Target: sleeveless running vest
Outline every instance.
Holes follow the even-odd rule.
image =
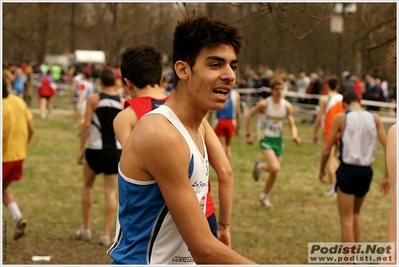
[[[164,98],[158,99],[148,96],[145,96],[141,97],[136,97],[128,100],[124,102],[124,108],[127,108],[129,105],[135,112],[137,117],[137,121],[145,114],[150,111],[155,109],[162,105],[168,100],[169,96],[165,96]]]
[[[281,98],[280,105],[279,109],[275,109],[272,97],[266,98],[267,104],[267,109],[265,113],[258,114],[257,128],[258,130],[258,138],[261,139],[264,137],[282,138],[282,134],[283,122],[287,115],[286,104],[285,99]]]
[[[174,222],[168,210],[156,181],[139,181],[134,179],[134,177],[126,177],[119,168],[118,180],[119,204],[117,223],[117,237],[115,242],[107,252],[109,256],[113,259],[113,264],[195,264],[193,259]],[[187,177],[190,181],[199,203],[205,213],[206,199],[208,188],[209,164],[205,145],[203,141],[204,151],[203,157],[186,129],[171,109],[165,105],[161,105],[160,107],[146,114],[160,114],[164,116],[175,126],[185,139],[189,147],[190,153],[190,160]]]
[[[235,90],[232,90],[229,95],[227,100],[226,100],[224,108],[216,112],[216,118],[219,119],[234,119],[236,116],[235,106],[236,104],[236,100],[234,96],[234,94]]]
[[[97,108],[93,113],[90,130],[88,136],[88,144],[87,148],[96,150],[107,149],[121,149],[121,145],[115,136],[112,122],[116,115],[122,110],[122,106],[119,95],[112,96],[100,92],[100,99]]]
[[[377,150],[377,129],[374,115],[372,112],[365,110],[350,110],[346,112],[345,126],[340,138],[340,155],[339,157],[340,161],[346,164],[358,166],[369,166],[374,162]]]
[[[323,129],[323,141],[326,142],[330,133],[332,125],[333,120],[336,114],[340,113],[345,111],[342,102],[343,96],[340,94],[336,94],[334,95],[328,95],[328,101],[325,110],[322,115],[321,120],[321,126]]]

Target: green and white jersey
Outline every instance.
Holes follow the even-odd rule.
[[[267,108],[265,113],[258,114],[257,128],[258,130],[258,138],[261,139],[264,137],[282,138],[282,134],[283,122],[287,115],[286,100],[281,97],[279,108],[275,110],[272,97],[266,98],[267,104]]]

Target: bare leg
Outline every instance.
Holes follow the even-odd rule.
[[[52,115],[53,105],[52,101],[53,97],[50,97],[47,104],[48,106],[48,117],[50,118]]]
[[[272,150],[263,150],[263,153],[265,157],[266,163],[261,164],[261,169],[267,172],[269,172],[269,177],[267,181],[264,190],[265,195],[269,194],[269,193],[273,186],[276,180],[279,170],[280,172],[282,161],[282,157],[278,157],[276,156],[274,151]]]
[[[83,214],[84,225],[84,229],[90,229],[90,218],[92,203],[92,191],[96,175],[96,174],[88,165],[86,161],[82,164],[84,164],[84,171],[83,169],[84,177],[84,184],[82,192],[82,197],[81,202]]]
[[[13,196],[10,192],[7,191],[7,189],[11,183],[10,181],[3,181],[3,203],[6,207],[7,205],[13,202],[15,202],[15,200]]]
[[[40,101],[40,110],[41,118],[44,119],[45,117],[46,109],[47,99],[45,97],[41,97],[39,101]]]
[[[118,175],[116,174],[113,174],[109,175],[105,175],[104,187],[105,205],[105,210],[104,225],[103,236],[110,236],[111,229],[114,225],[117,208],[117,185]]]
[[[338,161],[336,157],[336,147],[335,145],[331,148],[330,155],[330,156],[327,163],[327,168],[330,185],[335,185],[336,179],[336,172],[339,165]]]
[[[356,197],[355,199],[354,210],[354,234],[355,242],[360,242],[361,234],[361,229],[360,214],[360,210],[364,201],[365,197],[361,198]]]
[[[337,191],[337,201],[341,224],[341,238],[342,242],[355,242],[355,235],[354,231],[355,227],[355,217],[354,213],[355,207],[355,195],[345,194],[338,186]]]

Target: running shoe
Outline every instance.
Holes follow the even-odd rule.
[[[336,193],[334,189],[330,189],[329,191],[324,192],[324,196],[328,197],[332,197],[336,196]]]
[[[258,161],[256,162],[255,163],[252,174],[253,175],[253,179],[256,181],[260,180],[259,179],[259,175],[260,177],[261,170],[258,169],[258,166],[261,162]]]
[[[264,206],[271,209],[272,207],[273,209],[273,205],[270,201],[268,197],[266,197],[264,193],[261,193],[259,197],[259,200],[263,206]]]
[[[111,242],[110,239],[110,237],[108,236],[100,236],[100,239],[99,244],[105,246],[109,246]]]
[[[15,226],[14,239],[15,240],[17,240],[23,236],[25,232],[24,231],[27,224],[27,221],[25,219],[21,218],[16,224]]]
[[[87,240],[91,238],[92,234],[90,229],[84,229],[83,226],[78,230],[76,232],[76,238],[80,240]]]

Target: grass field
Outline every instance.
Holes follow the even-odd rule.
[[[55,114],[51,120],[41,120],[38,114],[34,115],[34,123],[36,131],[29,147],[30,153],[25,162],[23,180],[10,186],[10,191],[14,194],[24,216],[29,221],[25,236],[17,241],[12,240],[13,230],[13,222],[7,209],[3,206],[3,264],[39,264],[31,260],[32,255],[51,255],[51,262],[38,262],[42,264],[109,264],[111,259],[106,255],[107,248],[97,244],[103,225],[103,176],[98,176],[95,186],[92,219],[93,239],[89,242],[76,241],[73,234],[83,224],[80,203],[81,187],[83,182],[82,167],[75,162],[79,144],[78,129],[72,128],[72,115]],[[263,159],[258,145],[246,145],[243,135],[234,139],[232,163],[235,179],[234,201],[231,231],[233,249],[260,264],[307,264],[307,242],[340,242],[340,226],[336,202],[336,198],[324,197],[322,193],[329,185],[318,182],[318,168],[322,146],[304,142],[299,147],[289,140],[285,142],[286,150],[282,169],[271,195],[271,200],[275,207],[272,211],[261,206],[258,197],[263,188],[267,176],[264,172],[257,183],[250,177],[254,161]],[[383,177],[384,157],[379,153],[374,164],[374,178],[361,213],[363,242],[385,242],[387,238],[388,221],[390,206],[390,195],[382,197],[379,188]],[[312,136],[312,126],[297,124],[301,138],[309,141]],[[71,108],[66,96],[57,96],[55,104],[56,108]],[[213,197],[217,205],[217,178],[212,170],[211,175]],[[286,124],[284,133],[290,133]]]

